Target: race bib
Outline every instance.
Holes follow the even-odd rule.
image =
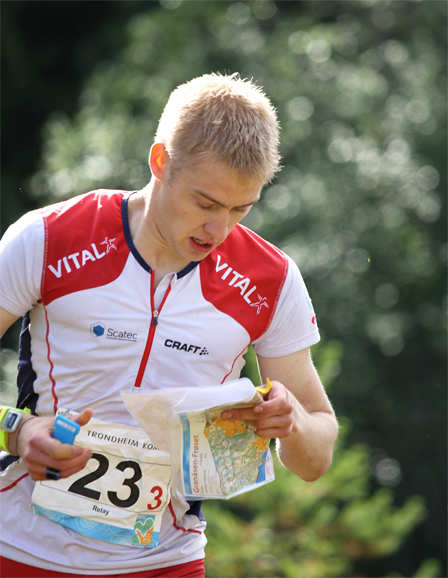
[[[134,547],[153,548],[158,544],[163,514],[169,502],[171,477],[170,456],[154,447],[144,431],[140,428],[105,422],[92,418],[86,426],[82,427],[76,438],[76,445],[93,450],[93,454],[85,469],[67,478],[56,481],[47,480],[36,483],[32,498],[35,513],[40,514],[83,535],[105,541]]]

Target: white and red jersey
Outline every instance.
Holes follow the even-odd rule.
[[[166,275],[153,291],[154,274],[133,245],[129,227],[127,209],[130,192],[99,190],[27,214],[8,230],[1,242],[0,263],[0,305],[12,314],[25,316],[19,372],[19,403],[30,406],[37,415],[53,415],[60,406],[77,412],[91,406],[97,419],[137,426],[124,406],[120,392],[186,386],[218,385],[238,377],[244,364],[243,356],[251,342],[260,356],[280,357],[313,345],[319,338],[315,316],[304,284],[296,265],[282,252],[243,226],[237,225],[223,243],[201,262],[191,264],[180,272]],[[19,461],[8,467],[2,474],[2,524],[3,555],[24,563],[53,570],[95,574],[143,570],[187,562],[204,556],[204,522],[193,516],[200,508],[187,512],[183,528],[174,522],[168,509],[159,546],[149,552],[118,546],[81,536],[40,516],[34,516],[28,505],[34,484]]]

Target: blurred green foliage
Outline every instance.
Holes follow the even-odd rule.
[[[173,87],[203,73],[236,71],[262,85],[277,107],[282,129],[281,141],[284,168],[247,217],[246,224],[282,248],[298,263],[316,307],[324,344],[314,347],[314,357],[338,415],[350,418],[350,437],[338,450],[335,466],[323,479],[310,486],[280,470],[277,482],[243,500],[210,506],[210,563],[220,559],[215,528],[225,529],[235,566],[229,575],[266,576],[271,572],[286,576],[390,575],[393,567],[414,576],[442,576],[437,560],[446,557],[446,445],[446,165],[446,3],[437,1],[365,0],[278,2],[259,0],[248,2],[164,0],[137,4],[131,17],[119,21],[121,48],[114,44],[113,59],[96,54],[97,62],[84,80],[77,105],[53,112],[43,127],[42,165],[24,184],[26,202],[42,205],[95,188],[138,189],[150,180],[147,157],[159,115]],[[383,565],[369,564],[369,558],[391,555],[422,516],[423,506],[413,495],[417,493],[426,497],[428,514],[401,552]],[[340,462],[350,464],[343,475],[358,476],[365,493],[359,495],[342,475],[348,495],[333,497]],[[235,511],[257,499],[262,508],[245,521]],[[307,496],[314,491],[325,496],[307,511]],[[292,522],[283,522],[276,506],[287,508]],[[6,217],[15,212],[16,199],[7,205]],[[274,562],[267,542],[275,540]],[[249,373],[254,371],[255,360],[248,358]],[[283,487],[286,491],[275,501],[272,496]],[[317,555],[317,541],[328,555]],[[256,574],[253,559],[263,560]],[[99,4],[129,5],[133,3],[116,2]]]
[[[316,578],[354,576],[356,562],[389,555],[399,548],[413,527],[426,517],[426,508],[420,497],[412,497],[400,508],[393,506],[393,490],[382,488],[371,494],[369,490],[370,469],[368,448],[364,445],[346,446],[343,424],[332,468],[318,483],[307,484],[276,463],[276,481],[249,494],[236,497],[227,504],[216,502],[205,502],[204,509],[208,522],[207,536],[209,541],[206,551],[206,575],[212,577],[286,576],[293,578]],[[440,564],[432,562],[432,570],[426,562],[427,577],[440,575]]]
[[[383,464],[383,474],[392,482],[399,472],[397,465],[383,456],[378,460],[364,443],[348,446],[347,440],[351,425],[348,419],[342,418],[332,466],[324,477],[313,483],[304,482],[288,471],[277,461],[275,469],[276,481],[251,493],[239,496],[228,502],[206,502],[203,507],[208,521],[206,559],[206,577],[263,577],[320,578],[357,576],[356,567],[378,558],[386,557],[396,552],[416,526],[429,516],[422,496],[412,496],[399,508],[394,505],[393,489],[383,487],[372,492],[373,463]],[[330,387],[343,352],[337,341],[317,344],[312,349],[314,361],[326,388]],[[424,571],[427,578],[441,576],[441,563],[435,559],[425,559],[412,576],[420,576],[419,572]],[[260,381],[254,351],[251,347],[246,356],[245,374],[257,385]],[[401,574],[386,572],[385,576],[401,576]]]

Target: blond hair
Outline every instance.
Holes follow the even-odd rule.
[[[172,162],[171,177],[194,162],[207,160],[223,162],[231,169],[237,170],[243,179],[264,184],[270,181],[279,169],[280,157],[278,150],[279,140],[279,127],[275,109],[260,87],[256,86],[252,81],[241,79],[237,73],[227,76],[215,74],[201,76],[177,87],[172,93],[161,116],[154,140],[165,145]]]

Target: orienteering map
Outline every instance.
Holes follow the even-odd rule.
[[[269,449],[269,439],[259,437],[256,433],[255,428],[240,420],[225,420],[219,417],[221,412],[217,410],[196,415],[180,414],[183,432],[183,479],[186,495],[204,498],[227,498],[255,488],[274,479],[273,464]]]

